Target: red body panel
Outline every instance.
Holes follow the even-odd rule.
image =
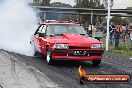
[[[68,44],[69,48],[69,50],[93,50],[95,49],[92,49],[90,48],[92,44],[101,44],[103,43],[93,38],[84,36],[78,34],[72,33],[64,33],[60,36],[51,36],[37,37],[34,35],[32,36],[32,40],[34,43],[36,51],[37,51],[43,54],[44,56],[46,53],[46,47],[48,46],[51,50],[52,51],[56,50],[52,48],[54,44],[66,44],[64,43]],[[61,59],[62,60],[85,60],[100,59],[102,58],[102,53],[100,54],[96,53],[90,55],[92,56],[88,55],[82,56],[77,56],[71,55],[70,57],[70,53],[66,52],[62,53],[64,52],[53,52],[51,56],[52,56],[53,59],[57,60]],[[96,50],[94,51],[99,50],[101,49],[96,49]],[[101,48],[102,52],[103,50],[103,49],[102,50]]]
[[[79,57],[71,56],[55,56],[51,57],[56,59],[54,60],[81,60],[79,61],[83,60],[87,60],[100,59],[102,58],[101,54],[100,56],[80,56],[82,57],[78,56]]]

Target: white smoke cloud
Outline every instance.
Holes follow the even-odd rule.
[[[13,52],[30,56],[32,56],[34,52],[32,46],[30,44],[31,35],[33,34],[37,26],[37,19],[38,21],[35,11],[29,6],[28,5],[28,0],[6,0],[0,4],[0,49],[2,49]]]

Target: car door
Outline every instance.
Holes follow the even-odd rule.
[[[41,50],[41,52],[44,55],[46,54],[46,44],[47,44],[46,35],[45,35],[45,32],[46,32],[46,27],[47,27],[46,25],[43,25],[43,27],[42,26],[41,33],[39,34],[40,37],[39,37],[38,41],[39,40],[40,50]],[[41,34],[41,35],[40,34]]]
[[[43,46],[43,40],[46,28],[46,25],[43,25],[39,26],[39,27],[35,33],[34,36],[34,43],[36,51],[40,52],[41,53]]]

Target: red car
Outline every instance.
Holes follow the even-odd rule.
[[[32,41],[31,42],[34,46],[35,54],[38,52],[46,56],[46,60],[48,64],[54,64],[52,63],[56,60],[74,60],[83,61],[92,60],[93,65],[99,65],[101,61],[102,55],[104,51],[103,47],[102,42],[99,41],[93,38],[89,37],[88,36],[88,35],[84,29],[83,27],[78,24],[72,23],[44,23],[40,25],[32,37]]]

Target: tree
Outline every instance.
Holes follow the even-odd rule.
[[[78,3],[82,1],[83,0],[74,0],[75,3]]]
[[[122,24],[122,18],[117,16],[113,16],[111,20],[111,22],[113,22],[118,25]]]
[[[45,6],[49,6],[50,5],[50,1],[52,0],[42,0],[42,4],[41,5]]]
[[[108,6],[108,0],[103,0],[103,3],[106,9]],[[110,8],[111,7],[112,9],[114,2],[114,0],[111,0]]]
[[[40,5],[41,3],[41,1],[39,0],[33,0],[33,5]]]
[[[132,17],[128,17],[129,24],[130,23],[132,23]]]
[[[49,6],[50,5],[50,1],[52,0],[33,0],[33,4],[36,5]]]
[[[67,7],[71,8],[72,6],[71,5],[59,2],[54,2],[50,4],[50,6],[55,7]]]
[[[122,25],[130,24],[129,23],[129,22],[128,18],[122,18]]]
[[[115,17],[112,17],[111,22],[113,22],[118,25],[125,25],[129,23],[128,20],[128,18],[122,18],[117,16],[113,16]]]
[[[82,1],[75,3],[77,4],[73,7],[87,8],[95,8],[93,9],[98,8],[104,8],[104,7],[100,2],[100,0],[82,0]]]
[[[68,14],[57,14],[53,13],[55,14],[48,13],[47,15],[47,19],[51,20],[50,19],[54,20],[52,19],[56,20],[60,19],[65,20],[74,20],[76,16],[75,16]],[[59,2],[54,2],[49,5],[52,7],[65,7],[72,8],[72,6],[71,5]],[[57,9],[57,11],[58,11],[58,10]],[[55,12],[56,12],[56,11],[55,10]]]
[[[104,7],[103,3],[102,5],[100,1],[101,0],[80,0],[79,3],[78,1],[74,7],[77,8],[75,7],[82,8],[86,8],[99,9],[103,9]],[[83,23],[83,24],[87,22],[89,25],[90,23],[90,16],[86,15],[81,15],[81,23]],[[97,19],[96,18],[97,16],[94,16],[93,18],[93,22],[95,22],[92,24],[95,24]],[[98,16],[98,18],[98,19],[102,18]]]

